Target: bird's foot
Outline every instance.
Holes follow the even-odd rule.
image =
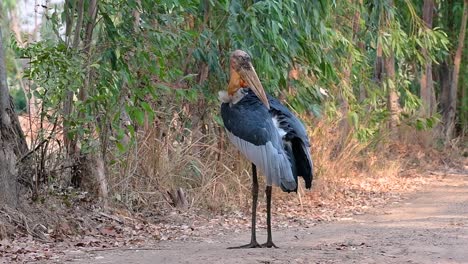
[[[228,247],[228,249],[239,249],[256,248],[262,248],[262,244],[261,246],[257,241],[251,241],[250,243],[245,245],[233,247]]]
[[[267,242],[261,245],[261,247],[272,248],[272,247],[275,248],[279,248],[271,241],[267,241]]]

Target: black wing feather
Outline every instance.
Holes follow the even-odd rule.
[[[292,150],[287,153],[294,156],[291,158],[291,162],[294,162],[294,175],[297,180],[297,176],[303,176],[305,183],[307,189],[311,188],[313,176],[313,163],[309,153],[310,144],[305,127],[299,119],[287,108],[283,105],[274,97],[268,96],[270,107],[270,113],[277,118],[279,127],[284,130],[286,133],[282,140],[289,142]]]
[[[273,143],[278,143],[272,133],[276,131],[272,120],[268,111],[254,94],[246,94],[239,103],[231,106],[227,103],[223,103],[221,106],[221,115],[226,129],[236,136],[257,146],[264,145],[269,141],[273,141]]]
[[[226,129],[236,136],[257,146],[265,145],[268,141],[272,142],[274,146],[283,146],[284,151],[288,154],[291,165],[291,169],[297,184],[297,176],[304,177],[306,188],[311,188],[313,173],[313,164],[309,152],[310,145],[305,127],[299,119],[287,108],[276,99],[267,94],[271,106],[269,111],[250,89],[242,91],[246,94],[239,102],[233,105],[224,102],[221,106],[221,115]],[[272,119],[273,117],[277,118],[279,127],[286,132],[281,143],[278,135],[272,133],[278,133]]]

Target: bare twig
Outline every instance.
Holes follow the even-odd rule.
[[[115,221],[119,223],[119,224],[123,224],[124,222],[117,217],[112,215],[107,214],[103,212],[99,212],[99,216],[100,215],[107,218]]]

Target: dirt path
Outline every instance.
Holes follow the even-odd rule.
[[[468,263],[468,175],[453,175],[448,176],[432,187],[411,197],[403,203],[377,210],[369,214],[341,221],[318,225],[308,228],[281,230],[274,230],[274,240],[280,249],[270,249],[227,250],[226,247],[246,243],[249,239],[249,233],[237,234],[231,239],[224,237],[211,237],[202,242],[161,242],[156,248],[149,250],[118,250],[95,252],[81,259],[75,259],[70,263],[93,263],[97,264],[112,263],[140,263],[144,264],[157,263],[299,263]],[[259,243],[265,240],[265,230],[260,230]]]

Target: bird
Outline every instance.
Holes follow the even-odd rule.
[[[251,240],[249,244],[229,248],[277,248],[272,239],[271,222],[271,202],[273,185],[280,187],[284,192],[297,192],[298,182],[298,175],[304,179],[306,189],[310,189],[312,185],[313,173],[313,164],[309,150],[310,144],[306,129],[302,122],[286,107],[277,99],[266,93],[253,66],[251,57],[246,51],[236,50],[230,54],[230,77],[227,91],[220,91],[218,95],[221,102],[221,115],[227,136],[233,145],[251,162],[252,176],[252,203]],[[267,231],[267,241],[264,245],[258,243],[256,237],[256,212],[259,187],[257,173],[257,166],[266,177]]]

